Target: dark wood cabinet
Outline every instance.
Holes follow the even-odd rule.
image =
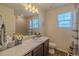
[[[38,46],[30,52],[24,56],[48,56],[49,54],[49,41],[48,40]]]
[[[33,56],[43,56],[43,44],[40,45],[33,50]]]
[[[49,54],[49,41],[47,39],[47,41],[43,43],[43,54],[44,56],[48,56]]]

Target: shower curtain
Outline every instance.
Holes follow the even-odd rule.
[[[78,56],[79,56],[79,3],[75,3],[74,6],[75,4],[74,8],[75,6],[75,14],[74,18],[75,16],[74,20],[76,21],[74,25],[75,25],[74,31],[75,33],[74,38],[73,51],[73,55]]]

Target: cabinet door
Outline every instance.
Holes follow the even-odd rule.
[[[43,44],[40,45],[36,48],[33,50],[33,56],[43,56]]]
[[[48,56],[49,54],[49,40],[45,41],[47,42],[44,42],[43,47],[43,49],[44,53],[43,51],[44,56]]]

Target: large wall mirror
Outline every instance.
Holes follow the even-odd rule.
[[[16,17],[15,24],[15,32],[13,33],[22,33],[24,35],[32,34],[39,31],[39,19],[38,6],[34,5],[36,4],[30,3],[23,3],[19,4],[2,4],[4,5],[14,9],[14,16]],[[28,8],[27,9],[27,7],[28,7]]]
[[[35,15],[27,16],[17,16],[16,19],[17,17],[16,24],[16,33],[22,33],[24,35],[28,35],[36,33],[39,31],[39,18],[38,14],[33,14]]]

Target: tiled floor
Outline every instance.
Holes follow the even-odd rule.
[[[49,54],[49,56],[67,56],[67,53],[60,51],[56,49],[55,50],[55,54],[51,55],[53,54]]]

